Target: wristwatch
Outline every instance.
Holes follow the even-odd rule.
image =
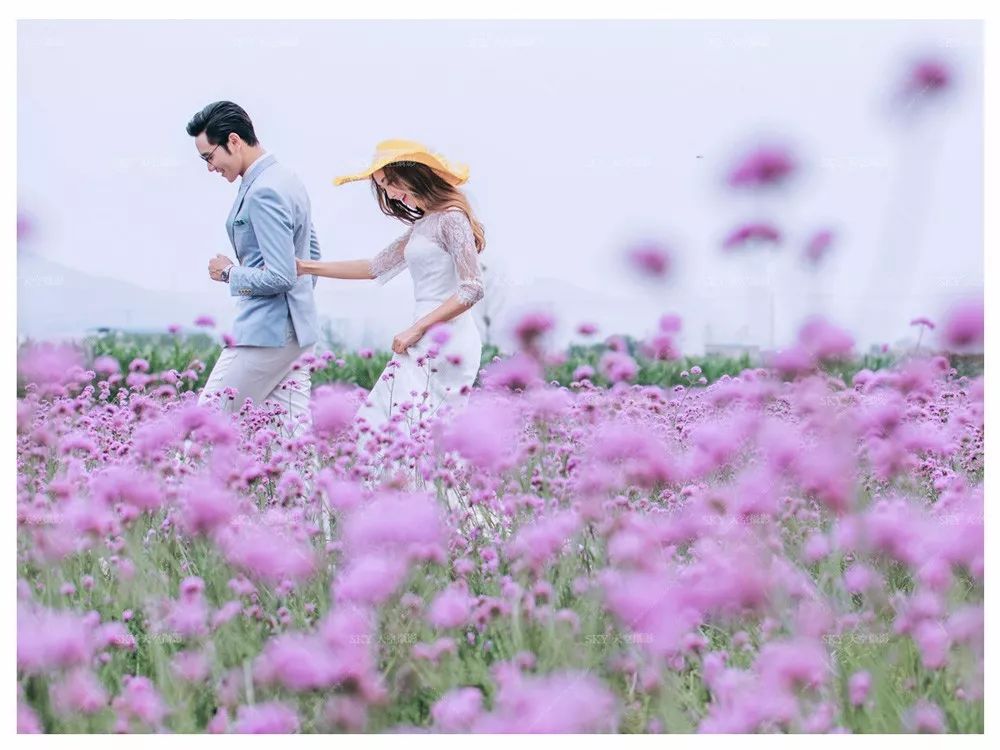
[[[234,264],[231,264],[220,272],[220,276],[222,281],[227,283],[229,282],[230,270],[233,268]]]

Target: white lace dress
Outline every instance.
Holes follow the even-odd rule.
[[[468,310],[443,324],[451,336],[442,346],[433,340],[434,332],[430,331],[404,353],[394,354],[355,417],[364,419],[373,432],[384,430],[387,422],[394,421],[405,434],[421,421],[465,403],[480,368],[482,341],[473,317]],[[383,285],[407,267],[412,277],[415,299],[413,321],[420,319],[454,295],[465,303],[474,304],[484,296],[484,284],[470,222],[462,210],[451,208],[441,211],[429,212],[414,222],[408,230],[370,260],[371,274]],[[364,443],[368,436],[362,435],[360,442]]]

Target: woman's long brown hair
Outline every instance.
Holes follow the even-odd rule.
[[[428,166],[413,161],[391,163],[382,168],[388,184],[401,187],[421,201],[428,211],[444,210],[451,207],[459,208],[465,213],[471,225],[477,250],[480,254],[485,248],[485,237],[482,224],[475,218],[467,198],[461,191],[451,185]],[[372,184],[379,207],[384,214],[396,217],[409,224],[413,223],[424,215],[424,211],[412,208],[399,201],[390,199],[384,189],[372,178]]]

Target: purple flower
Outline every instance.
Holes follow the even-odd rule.
[[[134,358],[129,364],[128,368],[129,372],[135,373],[138,372],[145,373],[149,372],[150,366],[149,362],[145,359],[141,358]]]
[[[446,345],[452,336],[452,326],[448,323],[437,323],[430,328],[427,333],[431,341],[440,346]]]
[[[485,471],[500,472],[513,465],[516,457],[515,447],[520,426],[516,416],[506,403],[485,399],[469,401],[464,411],[457,414],[446,424],[440,426],[438,432],[438,443],[443,451],[456,451],[475,466]]]
[[[729,251],[753,242],[765,242],[777,244],[781,242],[781,235],[778,229],[769,223],[750,223],[739,227],[732,231],[723,242],[723,248]]]
[[[761,676],[762,688],[766,690],[774,689],[779,692],[792,691],[803,688],[816,688],[826,683],[830,669],[826,650],[820,642],[802,638],[794,640],[769,642],[762,647],[755,664]]]
[[[173,632],[183,637],[194,638],[207,634],[208,630],[207,622],[208,616],[207,605],[202,596],[204,585],[203,580],[197,577],[187,577],[180,583],[180,600],[171,603],[170,610],[167,616],[167,624]]]
[[[870,691],[872,679],[869,672],[862,670],[851,675],[848,682],[849,698],[853,706],[860,706],[866,701]]]
[[[766,146],[760,148],[744,157],[731,172],[728,179],[730,186],[735,187],[763,187],[777,185],[783,182],[789,177],[796,167],[795,161],[787,149],[775,146]]]
[[[658,327],[661,332],[673,334],[681,331],[683,321],[680,315],[674,314],[663,314],[658,321]]]
[[[31,221],[27,215],[18,212],[17,217],[17,242],[19,243],[30,236],[33,230],[33,226]]]
[[[295,711],[283,703],[276,701],[272,701],[251,706],[239,706],[232,731],[241,734],[290,734],[299,732],[299,720]]]
[[[665,278],[668,274],[672,265],[669,251],[658,244],[652,243],[647,243],[632,248],[627,251],[627,257],[632,267],[642,275],[659,278]]]
[[[180,679],[192,683],[199,683],[206,679],[211,671],[211,665],[208,657],[204,651],[186,650],[175,654],[171,661],[171,669]]]
[[[254,679],[264,684],[279,684],[290,691],[299,692],[330,688],[338,678],[338,664],[328,645],[320,635],[289,632],[269,639],[253,664]]]
[[[597,677],[589,673],[566,671],[535,677],[523,677],[514,672],[502,680],[494,702],[494,711],[481,716],[474,721],[471,731],[477,733],[607,733],[617,730],[617,703],[613,694]]]
[[[382,551],[389,555],[406,559],[419,558],[430,550],[441,546],[445,538],[445,527],[438,504],[432,497],[425,494],[412,494],[385,492],[376,496],[373,500],[350,513],[344,520],[342,536],[345,552],[351,557]]]
[[[239,508],[237,499],[231,491],[206,477],[195,477],[186,484],[182,493],[180,508],[180,524],[188,533],[210,535],[216,530],[226,525],[237,513]]]
[[[545,517],[519,529],[512,539],[508,542],[508,552],[512,559],[516,560],[518,568],[525,567],[537,573],[558,554],[562,547],[576,534],[581,524],[581,519],[577,513],[567,510]]]
[[[493,389],[507,389],[513,391],[522,390],[541,385],[543,373],[541,365],[536,359],[524,353],[519,353],[492,363],[485,368],[482,373],[482,381],[484,388]]]
[[[324,706],[324,718],[337,728],[344,732],[355,733],[360,733],[364,731],[368,718],[368,708],[363,698],[345,695],[329,699]]]
[[[523,315],[514,328],[514,332],[522,349],[529,350],[535,350],[539,339],[546,333],[552,330],[555,325],[555,319],[550,315],[543,312],[531,312]]]
[[[219,534],[219,544],[229,562],[243,568],[253,575],[275,584],[280,583],[283,579],[302,580],[311,576],[316,567],[316,559],[312,548],[307,539],[300,539],[277,526],[259,522],[226,529]]]
[[[982,300],[969,300],[953,306],[946,316],[942,329],[941,335],[946,345],[958,349],[970,348],[982,344],[984,336],[984,305]]]
[[[332,385],[323,385],[315,389],[310,405],[312,416],[312,430],[320,439],[330,439],[335,438],[349,428],[353,421],[356,411],[356,407],[353,395],[345,388]]]
[[[399,557],[380,554],[365,554],[350,561],[339,573],[333,585],[334,599],[337,603],[348,602],[370,605],[380,605],[389,599],[406,577],[408,570],[406,560]]]
[[[846,331],[838,328],[819,316],[814,316],[807,319],[800,329],[798,337],[800,345],[816,359],[821,360],[850,356],[853,350],[854,340]]]
[[[810,564],[815,563],[826,557],[830,552],[830,547],[828,539],[822,533],[813,533],[807,539],[803,548],[803,559]]]
[[[768,358],[768,366],[773,369],[779,374],[785,376],[792,376],[811,371],[816,367],[816,363],[810,352],[801,345],[796,345],[775,353]]]
[[[98,501],[109,508],[120,501],[140,511],[152,511],[161,507],[166,501],[166,497],[155,482],[151,482],[149,477],[144,472],[121,465],[111,465],[93,478],[91,488],[91,494]]]
[[[103,355],[96,358],[93,363],[93,368],[96,373],[104,375],[111,375],[120,372],[120,366],[118,360],[111,356]]]
[[[122,693],[113,700],[113,706],[118,714],[123,717],[132,717],[152,726],[158,726],[162,721],[168,710],[162,698],[149,678],[142,676],[125,675],[123,679],[124,687]]]
[[[664,333],[660,333],[651,337],[643,342],[643,352],[648,358],[656,360],[672,360],[680,357],[680,352],[676,346],[672,336]],[[626,377],[625,381],[632,378]]]
[[[903,730],[910,733],[942,733],[946,731],[945,717],[941,708],[934,703],[921,699],[908,709],[903,716]]]
[[[43,728],[41,723],[36,714],[31,707],[25,704],[19,696],[17,704],[17,730],[18,734],[39,734],[43,733]]]
[[[870,567],[862,563],[855,562],[848,567],[844,572],[843,576],[846,590],[851,593],[863,593],[877,587],[880,583],[878,574]]]
[[[107,693],[94,673],[85,667],[79,667],[69,672],[50,688],[52,700],[57,713],[66,717],[71,717],[76,713],[91,714],[101,711],[108,705],[109,698]]]
[[[216,324],[214,318],[208,315],[199,315],[194,321],[194,325],[198,327],[214,328]]]
[[[939,669],[945,667],[948,662],[951,641],[947,630],[941,622],[933,619],[927,619],[922,621],[913,629],[912,637],[920,652],[923,665],[928,669]]]
[[[925,59],[915,62],[909,73],[909,78],[905,87],[908,92],[916,94],[935,94],[946,90],[952,82],[952,75],[950,70],[943,61],[932,59]]]
[[[467,622],[474,602],[463,584],[452,584],[437,595],[431,604],[428,615],[429,622],[436,627],[445,629],[459,627]]]
[[[834,238],[834,233],[828,229],[816,231],[806,244],[805,253],[806,258],[814,265],[819,263],[827,254],[832,246]]]
[[[477,687],[463,687],[454,689],[443,695],[431,708],[431,714],[436,729],[445,732],[468,732],[473,724],[482,713],[483,705],[483,694]]]
[[[935,327],[934,323],[929,319],[925,317],[917,317],[910,321],[910,326],[921,326],[925,328],[933,330]]]
[[[608,351],[602,355],[599,364],[600,372],[613,383],[629,381],[635,378],[638,372],[638,365],[632,357],[622,352]],[[673,349],[669,349],[669,353],[673,353]]]
[[[26,383],[35,383],[39,385],[62,384],[71,380],[73,368],[82,368],[83,362],[82,354],[76,347],[66,344],[53,344],[47,343],[27,345],[21,348],[18,353],[18,372]]]

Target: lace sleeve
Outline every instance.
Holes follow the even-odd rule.
[[[471,306],[484,297],[484,283],[478,260],[478,254],[470,222],[463,212],[455,210],[446,210],[440,219],[440,230],[442,242],[446,251],[453,257],[458,277],[458,287],[457,296],[462,302]]]
[[[412,228],[395,240],[375,256],[368,261],[371,275],[380,284],[384,284],[398,274],[406,265],[404,250],[411,233]]]

